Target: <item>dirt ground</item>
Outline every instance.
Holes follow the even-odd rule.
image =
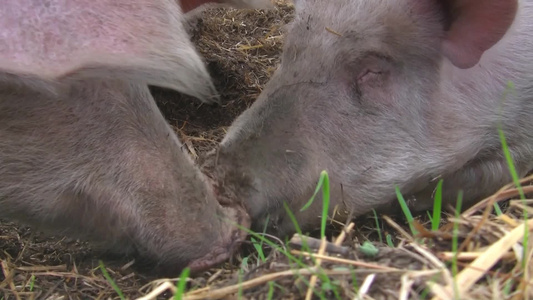
[[[205,59],[224,103],[219,106],[201,105],[199,101],[165,89],[151,88],[161,109],[193,156],[202,155],[220,141],[226,129],[239,113],[251,105],[278,64],[283,38],[282,26],[291,20],[293,9],[290,5],[281,0],[275,9],[270,11],[236,10],[216,8],[205,11],[192,30],[192,39]],[[328,244],[332,247],[322,259],[321,265],[332,281],[320,277],[317,281],[325,299],[356,299],[357,294],[364,299],[428,299],[437,294],[445,295],[450,272],[451,226],[443,225],[438,233],[421,230],[425,239],[424,247],[414,243],[404,219],[379,218],[379,227],[371,214],[358,219],[355,227],[344,236],[338,228],[330,233],[339,237],[339,245]],[[0,221],[0,300],[19,299],[121,299],[98,265],[101,258],[105,263],[105,268],[126,299],[169,299],[173,294],[175,279],[157,278],[135,269],[135,261],[128,257],[109,257],[94,250],[86,243],[62,237],[50,237],[26,227]],[[240,295],[246,299],[304,299],[308,291],[307,282],[311,276],[296,276],[292,273],[297,269],[305,275],[304,268],[296,266],[278,251],[265,250],[266,260],[261,262],[253,254],[248,262],[246,256],[253,252],[253,246],[246,244],[242,254],[224,265],[188,280],[186,299],[237,299]],[[524,207],[516,202],[507,203],[506,219],[481,214],[483,208],[462,216],[459,231],[459,242],[468,254],[457,263],[466,278],[473,278],[466,266],[483,255],[500,258],[476,286],[471,285],[464,299],[520,299],[531,294],[531,282],[517,268],[518,263],[504,246],[490,247],[520,226],[520,212],[532,209],[530,203]],[[371,240],[379,250],[372,254],[359,244]],[[509,186],[505,195],[496,199],[505,200],[517,195]],[[296,249],[291,250],[311,267],[312,261]],[[427,228],[427,218],[418,218],[419,229]],[[437,286],[429,288],[428,279],[436,276]],[[385,239],[388,234],[396,247],[387,247]],[[502,293],[508,287],[509,293]]]

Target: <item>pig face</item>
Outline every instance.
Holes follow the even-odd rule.
[[[495,126],[497,101],[505,88],[506,81],[492,73],[503,70],[497,58],[486,58],[483,62],[495,68],[481,68],[478,64],[483,54],[501,40],[514,21],[518,5],[516,1],[491,1],[480,3],[476,1],[441,1],[389,0],[365,1],[344,0],[334,1],[297,0],[295,18],[287,30],[281,64],[255,103],[234,122],[217,150],[212,153],[205,166],[206,171],[219,179],[219,192],[234,198],[245,199],[256,229],[262,229],[267,216],[271,231],[282,235],[293,231],[292,224],[285,211],[283,201],[288,204],[302,228],[309,229],[318,224],[321,207],[319,197],[307,211],[299,212],[313,193],[321,170],[327,170],[330,176],[332,201],[341,219],[349,213],[359,215],[375,208],[388,207],[395,198],[395,184],[406,194],[415,194],[429,188],[436,178],[465,170],[461,175],[474,180],[476,172],[506,170],[500,159],[489,167],[468,165],[482,154],[489,156],[499,146]],[[510,177],[495,175],[485,182],[489,192]],[[513,73],[508,68],[505,74],[515,78],[528,74]],[[431,198],[416,202],[418,208],[424,208],[424,201],[431,203]],[[516,45],[507,43],[501,49],[516,50]],[[450,186],[450,199],[457,196],[455,186]],[[480,195],[473,192],[466,197],[475,198]],[[474,122],[470,114],[479,116]],[[468,95],[469,87],[474,95]]]

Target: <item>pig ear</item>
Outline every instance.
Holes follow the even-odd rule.
[[[444,0],[445,6],[449,8],[449,15],[451,18],[451,26],[447,32],[443,42],[443,54],[456,66],[460,68],[468,68],[472,67],[478,63],[483,53],[489,49],[501,39],[513,23],[516,13],[518,5],[518,0]]]
[[[186,13],[197,8],[198,7],[204,4],[212,3],[221,4],[227,4],[232,7],[237,8],[262,9],[268,9],[273,7],[272,1],[268,0],[180,0],[182,10]]]
[[[218,101],[218,96],[204,63],[193,46],[183,27],[181,10],[175,0],[86,0],[66,1],[54,0],[46,1],[19,0],[15,1],[0,1],[0,80],[18,77],[22,81],[29,81],[35,85],[47,83],[66,83],[84,80],[88,78],[133,80],[139,82],[174,89],[207,102]]]

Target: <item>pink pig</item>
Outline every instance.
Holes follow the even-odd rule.
[[[311,230],[319,225],[322,206],[320,196],[306,211],[299,211],[312,196],[321,170],[328,171],[331,182],[331,216],[336,208],[335,218],[344,219],[348,215],[358,216],[374,209],[398,211],[395,189],[397,185],[415,211],[431,208],[436,184],[442,178],[445,204],[454,204],[461,189],[465,207],[489,195],[512,179],[502,149],[498,129],[501,125],[519,175],[524,175],[533,168],[533,0],[338,0],[334,1],[295,0],[296,17],[288,27],[281,64],[255,103],[233,123],[219,148],[205,164],[206,171],[212,174],[228,198],[245,199],[255,229],[261,231],[268,216],[270,232],[284,236],[295,231],[282,203],[288,204],[303,230]],[[512,82],[514,87],[508,91],[508,82]]]
[[[183,150],[175,134],[161,114],[148,89],[149,84],[174,89],[208,103],[218,101],[218,96],[203,62],[190,41],[182,25],[183,17],[180,7],[175,0],[42,0],[0,1],[0,217],[32,225],[40,229],[91,239],[106,249],[119,253],[133,252],[155,263],[156,270],[175,273],[187,265],[197,272],[227,259],[245,235],[232,223],[249,226],[249,216],[239,204],[219,203],[208,180]],[[183,0],[182,4],[188,11],[208,1]],[[251,3],[256,6],[269,1],[257,0]],[[247,1],[237,1],[242,7]]]

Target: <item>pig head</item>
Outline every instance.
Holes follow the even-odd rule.
[[[149,91],[148,84],[175,89],[209,103],[217,101],[218,97],[205,66],[183,29],[181,8],[175,0],[57,0],[43,1],[21,0],[0,2],[0,217],[33,225],[37,228],[91,239],[107,249],[121,253],[133,252],[155,264],[157,271],[176,272],[187,265],[197,272],[227,259],[244,235],[234,224],[249,226],[249,217],[239,204],[219,203],[213,191],[212,185],[181,147],[176,135],[163,117]],[[205,2],[195,4],[187,0],[182,0],[189,9]]]
[[[375,209],[394,210],[396,201],[395,185],[399,188],[414,211],[432,207],[432,194],[439,179],[443,179],[443,196],[446,204],[453,204],[462,189],[464,205],[469,205],[493,192],[511,179],[497,129],[502,127],[518,174],[524,176],[533,164],[533,1],[494,0],[486,1],[462,0],[425,1],[411,0],[341,0],[335,1],[295,0],[295,19],[288,25],[280,66],[253,105],[235,120],[224,139],[205,164],[205,169],[218,179],[218,188],[229,198],[245,199],[255,230],[262,230],[265,220],[269,219],[268,230],[281,236],[295,231],[282,203],[287,203],[303,230],[311,230],[320,224],[322,202],[319,196],[308,210],[300,211],[312,195],[322,169],[329,173],[331,184],[330,216],[342,220],[348,215],[357,216]],[[508,81],[514,84],[508,91]]]

